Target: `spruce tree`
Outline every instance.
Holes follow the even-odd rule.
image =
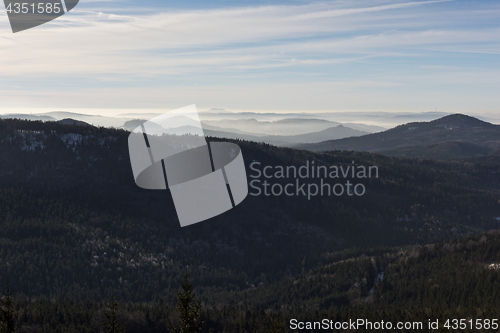
[[[10,283],[8,282],[6,283],[7,289],[2,292],[3,296],[0,300],[0,333],[15,333],[15,325],[17,318],[17,316],[14,311],[12,300],[13,291],[10,290]]]
[[[181,284],[182,291],[178,293],[178,300],[177,309],[179,313],[179,318],[178,323],[179,329],[175,328],[171,321],[167,317],[167,326],[168,330],[174,333],[196,333],[200,331],[205,322],[201,313],[201,306],[200,302],[197,302],[195,298],[195,294],[193,290],[193,286],[188,282],[188,275],[187,272],[184,276],[184,280]]]
[[[116,301],[115,297],[114,288],[112,294],[111,300],[108,304],[107,302],[108,312],[104,314],[107,320],[107,323],[103,323],[104,328],[106,333],[124,333],[125,331],[125,325],[119,326],[117,316],[119,304]]]

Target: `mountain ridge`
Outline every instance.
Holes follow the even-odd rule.
[[[384,151],[394,151],[400,149],[407,149],[411,147],[424,147],[429,145],[443,143],[449,141],[460,141],[478,145],[490,151],[498,149],[500,142],[500,125],[495,125],[464,114],[453,114],[428,122],[413,122],[397,126],[391,129],[381,132],[353,138],[347,138],[335,140],[330,140],[313,144],[294,145],[295,148],[305,149],[314,151],[345,150],[375,152],[384,153]]]

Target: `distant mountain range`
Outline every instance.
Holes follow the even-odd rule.
[[[317,118],[301,118],[295,117],[269,121],[267,120],[260,120],[255,118],[245,119],[226,119],[214,120],[204,119],[202,113],[201,118],[203,123],[209,125],[229,129],[235,129],[258,135],[292,135],[305,134],[322,131],[329,128],[336,127],[340,125],[359,131],[370,133],[378,132],[384,130],[382,127],[355,123],[343,123]]]
[[[235,112],[230,111],[220,108],[212,108],[206,111],[203,111],[203,113],[207,113],[222,114],[230,114]]]
[[[360,111],[347,111],[339,112],[335,111],[329,112],[289,112],[285,113],[273,112],[267,112],[263,113],[257,112],[238,112],[224,113],[222,118],[221,113],[213,113],[205,111],[200,113],[200,117],[203,121],[212,120],[221,120],[221,118],[236,120],[249,119],[256,119],[260,121],[275,121],[287,118],[310,119],[322,119],[345,124],[348,123],[357,123],[366,124],[379,127],[379,130],[367,132],[376,132],[399,125],[404,123],[422,121],[432,121],[451,114],[446,112],[395,112],[373,111],[366,112]],[[495,122],[500,122],[500,116],[493,114],[486,114],[479,119],[486,121]]]
[[[339,125],[338,126],[330,128],[317,132],[295,135],[277,135],[259,136],[211,130],[204,129],[205,135],[213,137],[236,139],[258,142],[263,142],[279,146],[287,146],[298,143],[309,143],[322,141],[326,139],[337,138],[341,138],[364,135],[368,133],[366,132],[360,131]]]
[[[0,115],[1,120],[2,119],[19,119],[23,120],[40,121],[53,121],[58,120],[55,118],[47,115],[43,115],[23,114],[6,114],[4,115]]]
[[[212,109],[199,113],[205,136],[269,143],[268,144],[318,151],[340,150],[376,152],[391,156],[414,158],[443,159],[455,159],[496,154],[500,154],[500,126],[476,118],[461,114],[447,115],[431,121],[412,122],[387,130],[381,127],[363,123],[341,122],[320,118],[315,118],[313,114],[298,113],[284,114],[261,114],[250,112],[237,113],[219,109]],[[138,118],[130,120],[131,113],[115,117],[82,114],[63,111],[55,111],[41,114],[12,114],[0,116],[2,118],[15,118],[36,121],[74,121],[99,126],[121,128],[132,130],[146,120]],[[435,112],[413,114],[393,114],[390,119],[431,119],[443,113]],[[188,128],[181,119],[172,123],[169,129],[171,133],[182,133],[189,132],[189,126],[197,126],[195,122],[188,122]],[[375,116],[367,114],[366,119],[350,118],[371,123]],[[338,113],[335,118],[346,119],[344,113]],[[325,113],[324,116],[333,117],[333,113]],[[390,117],[385,113],[383,117]]]
[[[224,120],[205,123],[201,123],[206,136],[222,138],[235,139],[258,142],[263,142],[279,146],[286,146],[299,143],[309,143],[318,142],[330,139],[337,139],[368,134],[368,132],[347,127],[338,123],[320,119],[285,119],[277,121],[264,122],[253,119],[248,119],[244,120]],[[168,133],[175,134],[192,133],[196,126],[192,120],[184,118],[171,122],[173,126],[168,129]],[[124,123],[123,128],[131,131],[147,120],[135,119]],[[302,133],[304,134],[288,135],[284,133]],[[265,135],[265,133],[275,133],[278,135]],[[245,131],[241,128],[248,128],[250,131]],[[253,130],[258,132],[250,132]],[[303,133],[307,130],[311,131]]]
[[[57,121],[65,119],[71,119],[88,123],[96,126],[113,127],[120,127],[124,122],[128,120],[127,118],[114,117],[110,117],[98,115],[92,115],[62,111],[55,111],[51,112],[42,113],[34,114],[10,114],[0,115],[0,118],[5,119],[15,119],[35,121]]]
[[[416,122],[405,124],[383,132],[354,137],[335,140],[329,140],[317,143],[295,145],[295,147],[315,151],[323,151],[338,150],[378,152],[388,155],[403,157],[414,157],[425,158],[448,159],[478,156],[494,153],[500,149],[500,125],[496,125],[462,114],[454,114],[428,122]]]
[[[289,136],[318,132],[341,125],[356,130],[348,134],[345,129],[342,135],[326,136],[320,136],[318,141],[305,140],[301,142],[306,143],[359,135],[381,131],[386,128],[360,123],[353,123],[332,121],[320,118],[315,118],[313,114],[299,113],[279,114],[275,113],[233,112],[222,109],[213,108],[199,113],[204,129],[214,131],[231,133],[229,137],[278,144],[299,143],[295,140],[279,139],[273,137],[278,135]],[[63,111],[54,111],[45,113],[29,114],[21,114],[21,113],[0,115],[1,119],[16,119],[36,121],[58,121],[64,119],[73,119],[97,126],[120,128],[131,130],[136,127],[135,123],[156,117],[162,113],[126,113],[115,116],[93,115]],[[253,137],[273,136],[269,142],[262,139],[258,140]],[[247,135],[246,137],[234,136],[233,134]],[[356,132],[361,131],[366,133]]]

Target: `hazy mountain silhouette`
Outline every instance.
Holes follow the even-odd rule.
[[[67,118],[57,121],[57,123],[65,125],[83,126],[91,126],[91,125],[83,121],[81,121],[69,118]]]
[[[231,111],[229,111],[222,108],[212,108],[206,111],[202,111],[205,113],[221,114],[234,113]]]
[[[55,118],[50,116],[44,115],[23,114],[6,114],[4,115],[0,115],[0,118],[5,119],[18,119],[25,120],[38,121],[36,120],[45,121],[53,121],[58,120]]]
[[[316,132],[296,135],[264,135],[247,132],[234,128],[225,128],[203,123],[203,129],[206,136],[224,138],[261,142],[281,146],[286,146],[299,143],[310,143],[323,141],[329,139],[341,138],[364,135],[369,133],[340,125]],[[176,133],[176,128],[181,133],[189,132],[189,123],[193,127],[192,120],[186,119],[186,125],[180,125],[181,118],[178,123],[172,121],[172,127],[169,128],[169,133]],[[136,119],[125,122],[122,128],[132,131],[146,121],[142,119]],[[299,119],[287,119],[285,123],[292,123],[296,125],[296,121],[302,121]],[[331,122],[325,121],[329,125]],[[255,120],[249,120],[253,122]]]
[[[317,132],[295,135],[278,135],[258,136],[249,134],[228,132],[223,130],[218,130],[204,129],[205,135],[213,137],[235,139],[258,142],[262,142],[279,146],[290,146],[299,143],[308,143],[324,141],[325,139],[351,137],[363,135],[368,133],[361,131],[359,131],[340,125],[339,126],[330,128]]]
[[[223,119],[217,120],[203,119],[203,114],[200,115],[203,123],[212,126],[216,126],[222,128],[229,128],[236,129],[257,135],[274,136],[278,135],[283,136],[287,136],[303,134],[308,134],[321,131],[341,125],[355,130],[370,133],[377,132],[384,129],[380,127],[362,124],[352,123],[343,123],[316,118],[287,118],[271,121],[260,120],[256,118],[242,119]],[[361,135],[360,133],[353,133],[345,136]],[[339,137],[333,137],[329,139],[334,139]]]

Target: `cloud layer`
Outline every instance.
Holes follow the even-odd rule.
[[[120,3],[115,1],[111,10],[102,2],[83,2],[70,13],[42,27],[15,34],[11,33],[5,13],[0,16],[0,99],[0,107],[168,107],[175,107],[193,103],[239,109],[343,109],[426,110],[438,104],[446,109],[477,107],[492,112],[500,100],[494,92],[500,85],[500,23],[500,5],[477,2],[473,5],[457,1],[346,1],[310,2],[306,4],[238,7],[197,10],[160,8],[153,11],[124,6],[126,11],[115,10]]]

